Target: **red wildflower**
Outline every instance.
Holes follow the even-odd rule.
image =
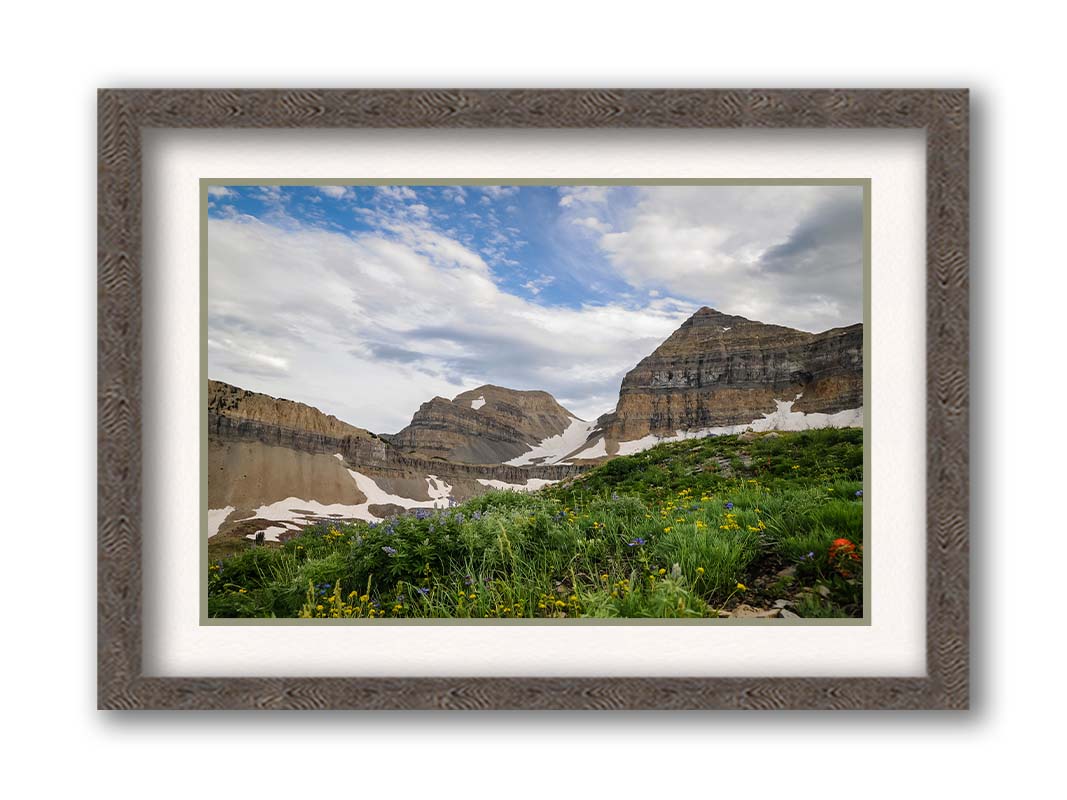
[[[840,538],[833,541],[829,549],[828,558],[830,563],[836,570],[840,574],[845,577],[851,577],[851,572],[845,566],[845,562],[850,561],[859,561],[861,558],[856,546],[852,541],[846,538]]]

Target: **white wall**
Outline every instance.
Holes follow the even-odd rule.
[[[1050,332],[1063,304],[1062,206],[1064,106],[1054,72],[1063,72],[1061,26],[1043,4],[1018,2],[982,13],[974,3],[611,3],[479,3],[373,4],[224,3],[189,0],[180,4],[80,3],[66,9],[17,3],[5,11],[3,221],[5,282],[0,316],[6,360],[4,478],[7,631],[4,777],[45,798],[107,781],[110,796],[281,796],[383,792],[443,796],[446,775],[464,781],[468,795],[563,796],[612,788],[631,797],[683,790],[692,796],[819,796],[860,789],[870,797],[947,796],[950,787],[1027,795],[1054,778],[1062,697],[1059,662],[1050,651],[1062,621],[1063,517],[1055,509],[1063,476],[1059,338]],[[973,93],[974,543],[974,710],[967,715],[875,714],[529,716],[103,714],[95,711],[95,89],[99,86],[283,86],[969,86]]]

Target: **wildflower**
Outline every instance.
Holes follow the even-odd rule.
[[[729,510],[734,508],[734,504],[731,502],[726,502],[725,504],[725,508]]]
[[[617,501],[620,499],[618,494],[614,492],[613,492],[611,496],[611,500],[613,501]]]
[[[792,465],[792,467],[793,470],[798,470],[800,469],[799,465],[795,465],[796,464]]]
[[[397,554],[397,550],[389,546],[384,546],[381,548],[388,556],[392,557]]]
[[[365,603],[369,600],[369,596],[365,594],[359,597],[360,601]]]
[[[658,575],[662,576],[666,574],[666,570],[662,568],[658,570]]]
[[[418,588],[417,590],[420,595],[424,596],[428,595],[430,590],[427,588]]]
[[[646,540],[642,538],[638,537],[627,543],[628,547],[642,546],[646,544]]]
[[[859,560],[860,556],[856,551],[856,545],[847,538],[838,538],[832,543],[829,549],[829,560],[833,561],[839,556],[846,556],[852,560]]]
[[[736,586],[737,589],[742,591],[746,591],[747,587],[743,584],[739,582],[738,582]]]
[[[862,489],[855,491],[855,497],[860,498],[862,498],[863,494],[863,490]]]
[[[702,575],[705,573],[705,569],[702,567],[697,567],[696,571],[698,575]]]
[[[469,573],[465,578],[464,582],[466,586],[471,586],[473,583],[473,578]]]
[[[483,514],[479,511],[475,511],[472,515],[472,519],[475,520],[481,520]]]
[[[664,527],[663,530],[666,534],[667,533],[671,532],[672,529],[669,525],[668,527]]]

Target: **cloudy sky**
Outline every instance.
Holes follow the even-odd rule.
[[[209,188],[208,342],[209,376],[245,388],[305,402],[371,431],[393,433],[407,424],[418,405],[436,395],[450,397],[485,383],[549,391],[574,414],[589,420],[614,408],[622,376],[702,305],[762,321],[815,331],[862,321],[862,188],[851,186],[454,186],[317,187],[215,186]]]

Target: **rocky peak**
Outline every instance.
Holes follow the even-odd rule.
[[[602,432],[609,441],[630,441],[650,434],[669,435],[682,431],[746,424],[776,411],[776,401],[791,401],[793,411],[807,413],[831,413],[863,406],[863,332],[861,324],[815,334],[782,326],[767,324],[705,307],[695,313],[623,378],[617,410],[603,421]]]
[[[217,380],[208,380],[208,414],[336,438],[342,438],[350,436],[374,438],[370,432],[344,422],[315,408],[302,403],[247,390]]]
[[[467,463],[502,463],[523,453],[547,438],[560,435],[576,418],[545,391],[523,391],[488,384],[459,394],[451,400],[439,396],[421,405],[406,428],[387,438],[397,447],[412,452]]]

